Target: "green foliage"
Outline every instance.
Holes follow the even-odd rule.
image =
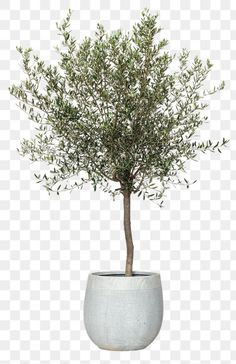
[[[183,49],[177,57],[164,50],[168,43],[165,39],[156,39],[162,29],[157,26],[158,14],[152,15],[146,8],[142,13],[140,21],[134,25],[132,33],[124,33],[120,30],[107,33],[102,25],[98,23],[94,38],[86,37],[79,45],[71,34],[70,27],[71,10],[62,23],[57,25],[62,40],[60,46],[55,47],[60,58],[57,66],[48,65],[32,52],[31,48],[17,48],[21,55],[26,79],[18,85],[14,85],[9,88],[11,94],[19,100],[19,105],[37,125],[35,138],[29,140],[23,139],[19,151],[23,156],[28,154],[32,161],[45,161],[51,167],[50,172],[43,175],[34,174],[49,192],[82,188],[84,183],[91,182],[95,190],[99,187],[115,196],[127,189],[131,192],[152,200],[160,200],[170,184],[190,184],[186,179],[180,180],[179,173],[184,170],[186,160],[194,159],[199,151],[218,151],[229,142],[224,139],[214,143],[210,140],[197,142],[194,138],[197,130],[208,118],[201,113],[208,105],[204,100],[206,96],[213,94],[224,87],[224,82],[210,90],[202,89],[203,83],[212,67],[211,61],[202,62],[197,56],[191,62],[189,50]],[[178,71],[171,71],[171,66],[175,61]],[[73,177],[78,179],[71,183]]]

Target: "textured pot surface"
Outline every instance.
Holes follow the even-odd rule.
[[[134,272],[132,277],[128,277],[124,276],[123,272],[97,272],[89,274],[88,278],[84,303],[84,322],[87,333],[91,340],[101,349],[122,351],[125,350],[138,350],[143,349],[149,345],[157,336],[161,327],[163,316],[163,299],[160,275],[158,273],[146,272]]]

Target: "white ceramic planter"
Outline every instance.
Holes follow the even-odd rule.
[[[123,272],[96,272],[89,274],[88,278],[84,304],[84,322],[87,333],[91,340],[101,349],[122,351],[127,350],[138,350],[143,349],[149,345],[157,336],[161,327],[163,316],[163,299],[160,275],[158,273],[146,272],[134,272],[134,276],[126,277]]]

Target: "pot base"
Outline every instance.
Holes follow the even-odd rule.
[[[147,346],[138,348],[126,349],[121,348],[117,349],[119,348],[102,347],[98,346],[98,348],[102,350],[113,351],[136,351],[140,350],[145,349],[148,345]]]

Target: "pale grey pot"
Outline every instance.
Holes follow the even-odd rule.
[[[122,351],[127,350],[138,350],[143,349],[149,345],[157,336],[160,330],[163,318],[163,299],[160,275],[158,273],[146,272],[133,272],[134,276],[128,277],[124,276],[123,272],[97,272],[89,274],[88,278],[84,303],[84,322],[87,333],[91,340],[101,349]]]

